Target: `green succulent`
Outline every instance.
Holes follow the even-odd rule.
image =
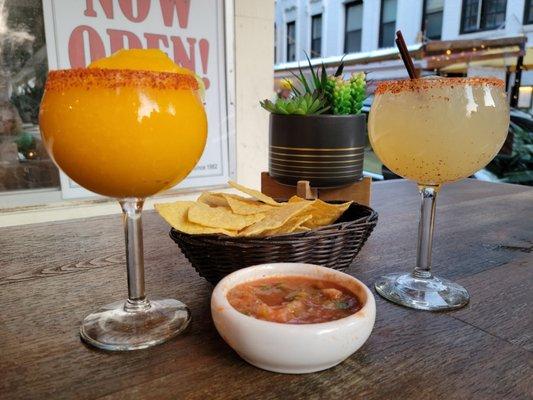
[[[275,114],[289,114],[304,115],[321,114],[329,109],[324,98],[316,93],[312,94],[306,93],[303,95],[297,96],[287,99],[278,99],[274,102],[266,100],[260,102],[261,106],[268,111]]]
[[[349,80],[351,101],[351,114],[360,114],[362,107],[366,94],[366,76],[364,72],[360,72],[356,74],[352,74]]]
[[[306,53],[307,62],[312,76],[308,79],[304,74],[302,68],[298,66],[299,74],[292,73],[298,83],[298,87],[289,81],[293,95],[288,99],[278,99],[274,102],[267,100],[260,101],[261,106],[272,113],[281,114],[291,114],[306,115],[327,113],[339,115],[360,114],[365,95],[366,85],[364,73],[353,74],[347,82],[342,77],[344,63],[342,59],[334,75],[328,76],[324,63],[315,69]]]
[[[347,82],[341,76],[334,76],[328,77],[325,96],[331,106],[331,110],[333,114],[338,115],[359,114],[365,97],[366,87],[365,74],[361,72],[362,73],[353,74]]]

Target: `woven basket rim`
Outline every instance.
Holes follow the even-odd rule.
[[[259,241],[264,242],[268,241],[273,244],[278,240],[285,242],[288,240],[296,240],[302,238],[310,238],[324,234],[326,230],[337,231],[341,231],[346,230],[356,225],[369,224],[374,224],[378,217],[378,213],[370,207],[359,203],[354,202],[350,207],[356,207],[367,212],[369,214],[353,220],[338,222],[307,231],[301,232],[284,234],[265,237],[234,237],[218,233],[212,234],[190,234],[182,232],[172,228],[169,233],[171,237],[177,237],[179,236],[193,239],[204,240],[212,240],[219,242],[222,240],[234,243],[251,243]],[[327,201],[332,203],[340,201]]]

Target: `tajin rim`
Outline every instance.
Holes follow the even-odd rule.
[[[453,88],[455,86],[464,86],[468,85],[473,86],[483,86],[504,87],[504,81],[498,78],[484,77],[473,77],[469,78],[459,77],[448,78],[444,77],[428,78],[393,80],[379,82],[375,92],[377,94],[389,93],[396,94],[408,91],[422,91],[443,88]]]
[[[60,91],[71,88],[82,88],[86,89],[101,88],[136,87],[159,89],[180,89],[199,90],[199,83],[193,75],[178,73],[154,71],[118,69],[84,68],[78,68],[76,69],[55,70],[49,72],[46,82],[45,89],[48,91]]]

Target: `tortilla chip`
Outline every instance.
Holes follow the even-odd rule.
[[[233,213],[241,215],[251,215],[260,213],[264,213],[270,211],[276,207],[261,202],[257,200],[252,199],[248,199],[240,196],[227,194],[222,195],[233,212]]]
[[[290,203],[296,202],[309,201],[309,200],[304,199],[296,195],[294,195],[287,201]]]
[[[174,203],[156,204],[154,206],[157,212],[176,230],[189,234],[214,234],[219,233],[231,236],[236,236],[237,232],[235,231],[218,228],[207,227],[188,221],[188,212],[189,208],[197,203],[190,201],[179,201]]]
[[[264,219],[249,226],[239,233],[239,236],[261,236],[266,232],[276,229],[284,225],[289,219],[298,215],[303,212],[306,208],[311,207],[309,203],[300,202],[296,203],[285,203],[274,209],[266,214]]]
[[[352,202],[348,202],[340,204],[335,204],[327,203],[319,199],[313,201],[310,208],[306,210],[306,214],[312,215],[312,218],[304,223],[303,226],[313,229],[319,227],[328,225],[334,223],[348,208]],[[295,204],[300,204],[298,203],[292,203]]]
[[[228,206],[228,204],[222,193],[204,192],[203,192],[197,200],[197,202],[202,203],[208,205],[212,207],[223,206]]]
[[[229,181],[228,184],[232,187],[242,192],[247,194],[252,197],[266,204],[268,204],[274,206],[279,206],[283,203],[279,203],[270,197],[256,190],[244,187],[245,186],[240,185],[233,181]]]
[[[293,232],[294,233],[298,233],[310,231],[311,229],[302,225],[302,226],[297,227]]]
[[[312,216],[307,214],[301,215],[303,214],[299,214],[293,217],[292,217],[281,226],[278,228],[266,231],[262,234],[265,236],[278,235],[283,234],[292,233],[301,228],[304,223],[312,218]],[[307,227],[306,230],[310,230]]]
[[[266,215],[258,213],[251,215],[235,215],[229,207],[211,207],[202,203],[196,203],[189,207],[188,212],[188,220],[193,223],[208,227],[230,230],[241,230],[263,219]]]

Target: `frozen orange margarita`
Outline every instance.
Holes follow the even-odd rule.
[[[53,71],[49,73],[40,110],[40,124],[43,140],[50,154],[61,169],[72,179],[84,188],[102,195],[118,198],[143,198],[172,187],[185,178],[198,162],[205,146],[207,134],[207,120],[200,95],[201,85],[192,72],[175,64],[160,50],[122,50],[110,56],[92,63],[89,68]]]

